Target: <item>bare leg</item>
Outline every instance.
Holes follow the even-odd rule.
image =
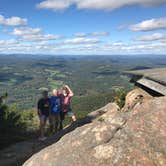
[[[72,117],[72,121],[75,122],[76,120],[76,116],[74,114]]]
[[[52,133],[54,129],[54,119],[52,114],[50,117],[49,115],[49,119],[50,131]]]
[[[44,136],[44,130],[46,121],[44,117],[40,117],[40,137],[43,138]]]
[[[55,120],[54,118],[55,121],[55,125],[54,123],[55,127],[55,132],[57,132],[59,127],[60,122],[60,118],[58,114],[56,115],[55,116]]]
[[[60,112],[60,116],[59,114],[60,118],[60,123],[59,130],[62,130],[63,128],[63,121],[65,118],[65,113],[64,112]]]
[[[61,119],[60,124],[60,130],[64,129],[63,128],[63,121]]]

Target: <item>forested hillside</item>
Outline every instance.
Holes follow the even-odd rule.
[[[162,67],[166,65],[166,58],[160,56],[160,58],[157,56],[149,56],[149,58],[142,56],[143,57],[119,56],[87,56],[64,56],[48,56],[18,55],[11,55],[6,56],[0,55],[0,94],[7,93],[9,94],[8,103],[16,103],[16,104],[20,110],[30,109],[35,107],[38,99],[43,88],[47,88],[51,92],[53,88],[60,88],[64,84],[69,84],[74,91],[76,96],[96,95],[102,93],[110,93],[115,89],[121,87],[128,89],[132,87],[130,83],[128,78],[122,74],[123,71],[128,70],[149,68],[158,67]]]
[[[78,120],[79,119],[85,116],[89,113],[101,107],[110,102],[115,101],[121,107],[123,106],[126,92],[134,87],[129,82],[129,78],[121,73],[126,70],[133,70],[157,67],[162,67],[166,65],[166,58],[162,57],[158,58],[157,56],[149,58],[141,57],[142,58],[134,57],[123,57],[119,58],[118,56],[114,57],[97,57],[91,56],[87,57],[85,56],[81,57],[71,56],[67,57],[59,56],[61,57],[46,56],[33,58],[33,56],[17,55],[4,56],[0,55],[0,96],[4,96],[1,100],[1,120],[0,129],[3,134],[0,139],[0,147],[2,148],[15,142],[35,138],[39,135],[37,131],[39,123],[36,111],[36,104],[38,99],[40,98],[42,89],[47,88],[51,94],[52,89],[56,88],[60,89],[63,84],[69,84],[76,95],[72,99],[72,108]],[[65,126],[71,122],[69,118],[65,119]],[[7,92],[8,95],[3,95]]]

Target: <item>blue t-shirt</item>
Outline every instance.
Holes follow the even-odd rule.
[[[60,111],[60,97],[56,96],[52,96],[50,97],[51,105],[51,113],[54,114],[58,114]]]

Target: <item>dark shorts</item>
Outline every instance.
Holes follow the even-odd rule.
[[[50,114],[52,115],[56,115],[55,116],[60,114],[60,109],[58,112],[54,112],[53,109]]]
[[[66,112],[62,112],[61,110],[60,115],[61,122],[63,119],[64,121],[66,114],[69,118],[70,117],[74,116],[74,114],[72,110],[73,109],[68,109],[70,110]]]
[[[39,114],[39,119],[41,122],[46,123],[46,121],[50,118],[48,116],[42,115],[40,116]]]
[[[41,110],[41,115],[47,117],[48,119],[49,115],[49,112],[44,112],[46,111]],[[40,116],[39,112],[38,111],[38,116]]]

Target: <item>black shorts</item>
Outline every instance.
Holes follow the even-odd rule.
[[[41,111],[41,115],[44,116],[48,118],[49,117],[49,113],[47,112]],[[38,111],[38,116],[40,116],[39,112]]]
[[[75,116],[74,115],[74,114],[72,110],[73,109],[68,109],[70,110],[66,112],[62,112],[61,110],[60,114],[60,118],[62,122],[65,118],[65,114],[66,115],[69,117]]]

